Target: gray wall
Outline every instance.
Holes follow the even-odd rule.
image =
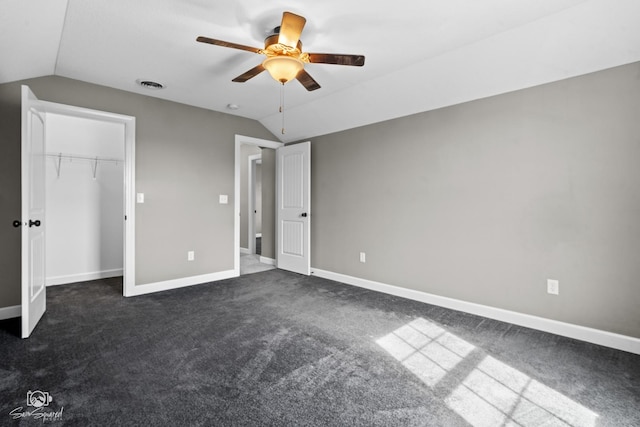
[[[21,301],[21,290],[20,286],[21,274],[20,270],[21,254],[21,239],[20,228],[15,228],[11,225],[13,221],[21,219],[20,175],[21,127],[20,88],[15,85],[4,84],[0,86],[0,307],[19,305]]]
[[[255,234],[262,233],[262,166],[260,162],[255,165],[255,204],[254,208],[256,212],[255,219],[255,223],[254,230]]]
[[[312,139],[312,267],[444,296],[632,336],[640,337],[640,130],[640,67],[637,63],[555,83]],[[560,296],[546,294],[546,279],[560,280]],[[359,263],[359,251],[367,252],[367,264]]]
[[[638,290],[640,242],[640,169],[636,164],[640,156],[640,64],[632,64],[582,77],[312,139],[312,265],[318,268],[464,300],[629,335],[640,338],[640,294]],[[57,77],[48,77],[26,81],[41,99],[137,116],[137,191],[146,192],[145,205],[137,205],[136,267],[138,284],[232,269],[233,265],[233,142],[235,133],[268,139],[272,137],[259,123],[250,120]],[[19,232],[9,224],[20,215],[19,165],[20,155],[20,82],[0,85],[0,225],[0,267],[0,307],[20,304]],[[546,295],[546,278],[560,279],[560,296]],[[217,205],[217,194],[230,194],[230,205]],[[196,250],[196,262],[186,263],[186,250]],[[367,252],[367,264],[358,263],[359,251]]]
[[[28,84],[39,99],[128,115],[136,116],[136,192],[145,192],[145,204],[136,204],[136,284],[141,284],[211,273],[233,269],[234,143],[235,133],[269,140],[273,136],[256,121],[64,78],[51,76],[0,85],[0,243],[0,264],[2,271],[0,278],[0,307],[20,305],[20,243],[19,230],[12,227],[11,222],[20,217],[20,84]],[[229,194],[229,205],[219,205],[218,194]],[[187,262],[187,250],[196,250],[196,261]]]

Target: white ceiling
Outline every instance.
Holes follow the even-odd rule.
[[[294,141],[520,89],[625,64],[640,60],[640,0],[377,0],[361,1],[329,0],[309,2],[270,0],[90,0],[0,0],[0,83],[53,74],[259,120],[281,141]],[[262,61],[263,55],[195,42],[200,35],[262,48],[265,35],[279,23],[284,10],[304,16],[308,21],[301,38],[305,52],[359,54],[367,56],[364,68],[310,63],[305,68],[323,88],[310,93],[294,80],[285,86],[285,134],[281,135],[282,117],[278,112],[281,86],[265,72],[243,84],[230,81]],[[157,92],[136,86],[137,79],[156,80],[167,87]],[[238,110],[227,110],[227,104],[238,104]]]

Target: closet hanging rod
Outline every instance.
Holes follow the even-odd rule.
[[[46,153],[46,156],[56,159],[57,161],[55,165],[56,169],[57,178],[60,178],[61,167],[62,159],[71,161],[76,160],[87,160],[92,162],[92,166],[93,178],[95,181],[97,174],[98,162],[113,162],[117,164],[125,161],[123,159],[107,158],[96,156],[93,157],[76,155],[59,153]]]
[[[69,154],[57,153],[46,153],[46,156],[58,159],[79,160],[99,161],[112,162],[124,162],[124,159],[111,158],[107,158],[98,156],[85,156]]]

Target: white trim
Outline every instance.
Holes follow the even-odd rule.
[[[14,305],[16,306],[12,306],[4,307],[0,308],[0,320],[3,320],[12,318],[21,317],[21,305]]]
[[[128,122],[135,119],[135,117],[126,115],[81,107],[42,100],[41,103],[45,108],[46,112],[55,114],[68,115],[75,117],[119,123]]]
[[[123,254],[123,296],[134,295],[135,279],[135,139],[136,117],[125,115],[46,101],[40,101],[46,112],[74,117],[93,119],[107,122],[122,123],[124,127],[125,160],[124,167],[124,214],[127,219],[124,221],[123,234],[124,249]]]
[[[633,337],[540,317],[473,303],[382,283],[314,268],[312,268],[312,275],[347,284],[430,304],[481,316],[567,337],[592,343],[640,355],[640,339]]]
[[[135,286],[135,269],[136,265],[135,260],[135,230],[136,220],[135,209],[136,205],[135,172],[135,138],[136,126],[135,117],[132,117],[130,123],[125,123],[125,201],[124,206],[125,210],[124,233],[125,244],[124,248],[123,271],[123,295],[126,296],[134,290]]]
[[[275,259],[266,257],[260,256],[259,261],[264,264],[276,266],[276,261]]]
[[[255,233],[255,237],[257,238],[261,238],[262,237],[262,233]]]
[[[240,247],[239,250],[240,253],[243,254],[251,254],[251,251],[249,249],[242,247]]]
[[[53,286],[72,283],[88,281],[107,278],[122,276],[123,274],[123,269],[122,268],[118,269],[114,269],[92,272],[58,276],[46,277],[46,286]]]
[[[235,276],[240,276],[240,223],[239,219],[240,213],[240,193],[241,145],[244,144],[276,149],[284,145],[283,143],[245,136],[235,134],[235,156],[234,161],[235,165],[234,170],[234,249],[234,266]]]
[[[201,275],[175,279],[135,286],[132,293],[125,296],[136,296],[151,293],[179,288],[183,287],[210,283],[211,282],[237,277],[234,270],[228,270],[219,272]]]

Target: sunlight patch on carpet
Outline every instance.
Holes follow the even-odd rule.
[[[595,427],[598,415],[571,399],[514,368],[490,356],[486,356],[479,362],[470,367],[460,364],[475,350],[475,346],[423,318],[418,318],[375,341],[380,346],[429,387],[434,388],[446,378],[449,393],[444,400],[447,406],[474,427],[513,426],[529,427],[545,425],[554,426]]]

